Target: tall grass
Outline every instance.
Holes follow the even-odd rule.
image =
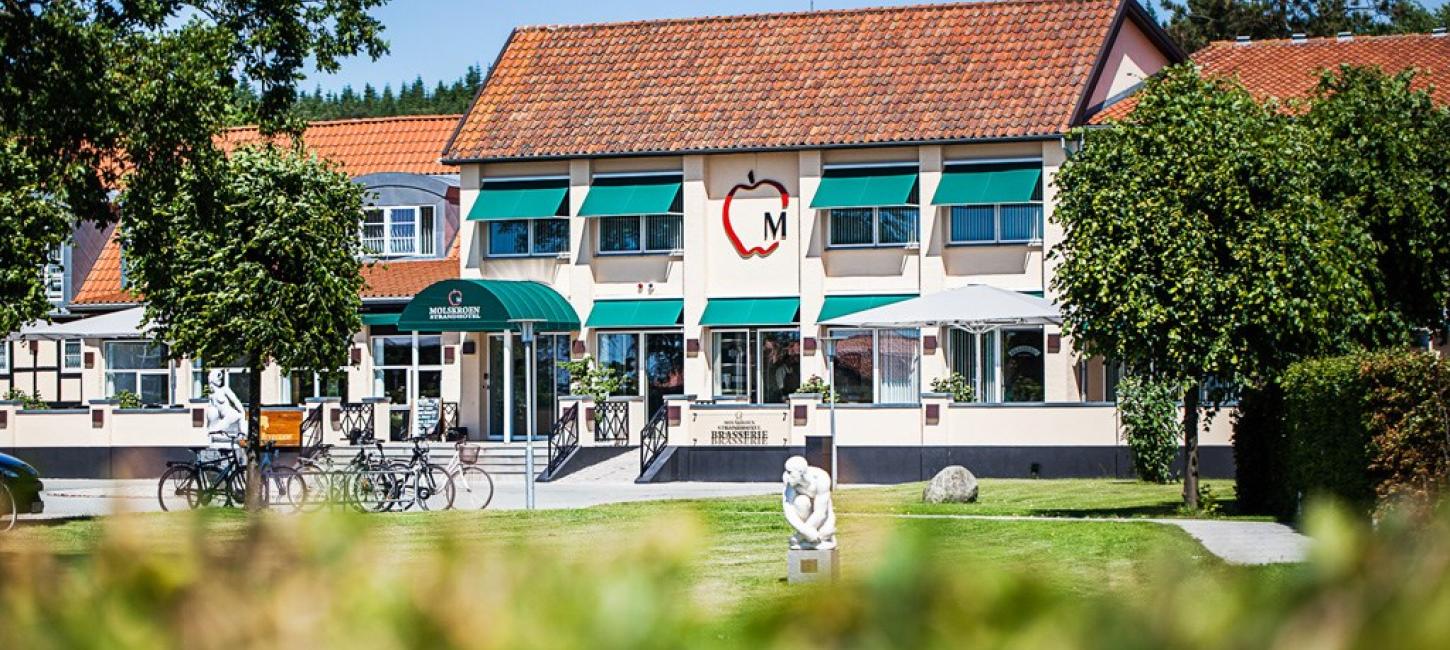
[[[1196,571],[1180,558],[1159,557],[1149,574],[1086,595],[1050,578],[1053,566],[1000,568],[936,552],[940,542],[926,526],[902,527],[868,567],[833,586],[793,587],[721,612],[698,593],[696,568],[710,532],[698,520],[676,514],[617,538],[529,539],[503,547],[452,533],[400,557],[394,540],[377,534],[376,518],[333,515],[245,519],[232,515],[118,517],[87,553],[65,554],[31,544],[6,543],[0,556],[0,648],[601,648],[959,648],[972,647],[1129,648],[1443,648],[1450,637],[1450,517],[1415,526],[1388,520],[1374,534],[1332,508],[1317,508],[1309,516],[1317,543],[1311,562],[1299,571]],[[559,553],[561,543],[580,552]]]

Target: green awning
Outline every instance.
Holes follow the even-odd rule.
[[[800,301],[798,297],[777,297],[775,298],[725,298],[709,299],[700,322],[702,326],[714,327],[790,325],[797,323]]]
[[[822,308],[816,322],[825,322],[839,317],[877,307],[886,305],[917,297],[915,294],[875,294],[867,295],[826,296]]]
[[[1042,200],[1041,176],[1042,172],[1040,162],[1025,163],[977,164],[947,167],[932,201],[933,205],[964,205],[1032,202]]]
[[[527,181],[485,181],[467,217],[468,221],[483,221],[544,218],[568,215],[565,201],[568,191],[568,179],[548,179]]]
[[[399,313],[362,313],[361,317],[363,324],[369,326],[393,326],[397,325],[400,315]]]
[[[916,167],[911,166],[876,167],[827,169],[810,206],[815,209],[915,205],[918,176]]]
[[[469,279],[453,279],[434,283],[417,294],[404,309],[398,320],[398,329],[433,332],[452,331],[456,332],[519,330],[518,320],[533,320],[536,332],[557,332],[578,330],[580,326],[577,314],[560,294],[545,284],[532,281]]]
[[[595,302],[585,325],[591,328],[640,328],[675,327],[680,325],[683,311],[683,299],[651,299],[647,300],[604,300]]]
[[[596,179],[590,187],[580,210],[580,216],[591,217],[677,213],[682,212],[681,201],[682,180],[680,176],[672,175],[656,176],[614,177]]]

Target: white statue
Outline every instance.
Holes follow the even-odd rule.
[[[795,531],[790,540],[790,549],[810,549],[827,550],[836,548],[836,523],[831,494],[831,479],[828,473],[822,469],[810,466],[804,457],[794,456],[785,461],[783,507],[786,519]]]
[[[246,424],[243,412],[243,406],[239,399],[225,384],[225,376],[223,370],[213,370],[209,373],[208,380],[210,391],[206,412],[208,433],[225,435],[234,438],[246,433]]]

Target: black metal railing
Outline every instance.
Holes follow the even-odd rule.
[[[629,434],[629,401],[606,401],[595,403],[594,409],[595,439],[598,442],[614,442],[620,445],[627,445]]]
[[[301,443],[300,454],[309,457],[323,445],[324,430],[323,423],[323,412],[326,408],[319,404],[309,410],[301,425],[300,435]]]
[[[552,478],[572,452],[577,448],[579,443],[578,432],[578,403],[564,410],[551,427],[548,440],[548,458],[545,472],[548,477]]]
[[[375,438],[374,408],[372,404],[366,403],[344,403],[339,406],[340,413],[340,424],[343,432],[349,443],[355,445],[365,443]]]
[[[640,463],[640,475],[642,476],[666,446],[668,441],[668,406],[662,404],[650,418],[641,432]]]

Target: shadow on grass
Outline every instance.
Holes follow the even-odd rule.
[[[1235,498],[1221,498],[1215,502],[1218,508],[1217,513],[1189,513],[1184,510],[1182,501],[1176,500],[1130,506],[1089,508],[1055,508],[1033,509],[1032,516],[1075,518],[1171,518],[1223,516],[1234,517],[1246,515],[1239,508]]]

